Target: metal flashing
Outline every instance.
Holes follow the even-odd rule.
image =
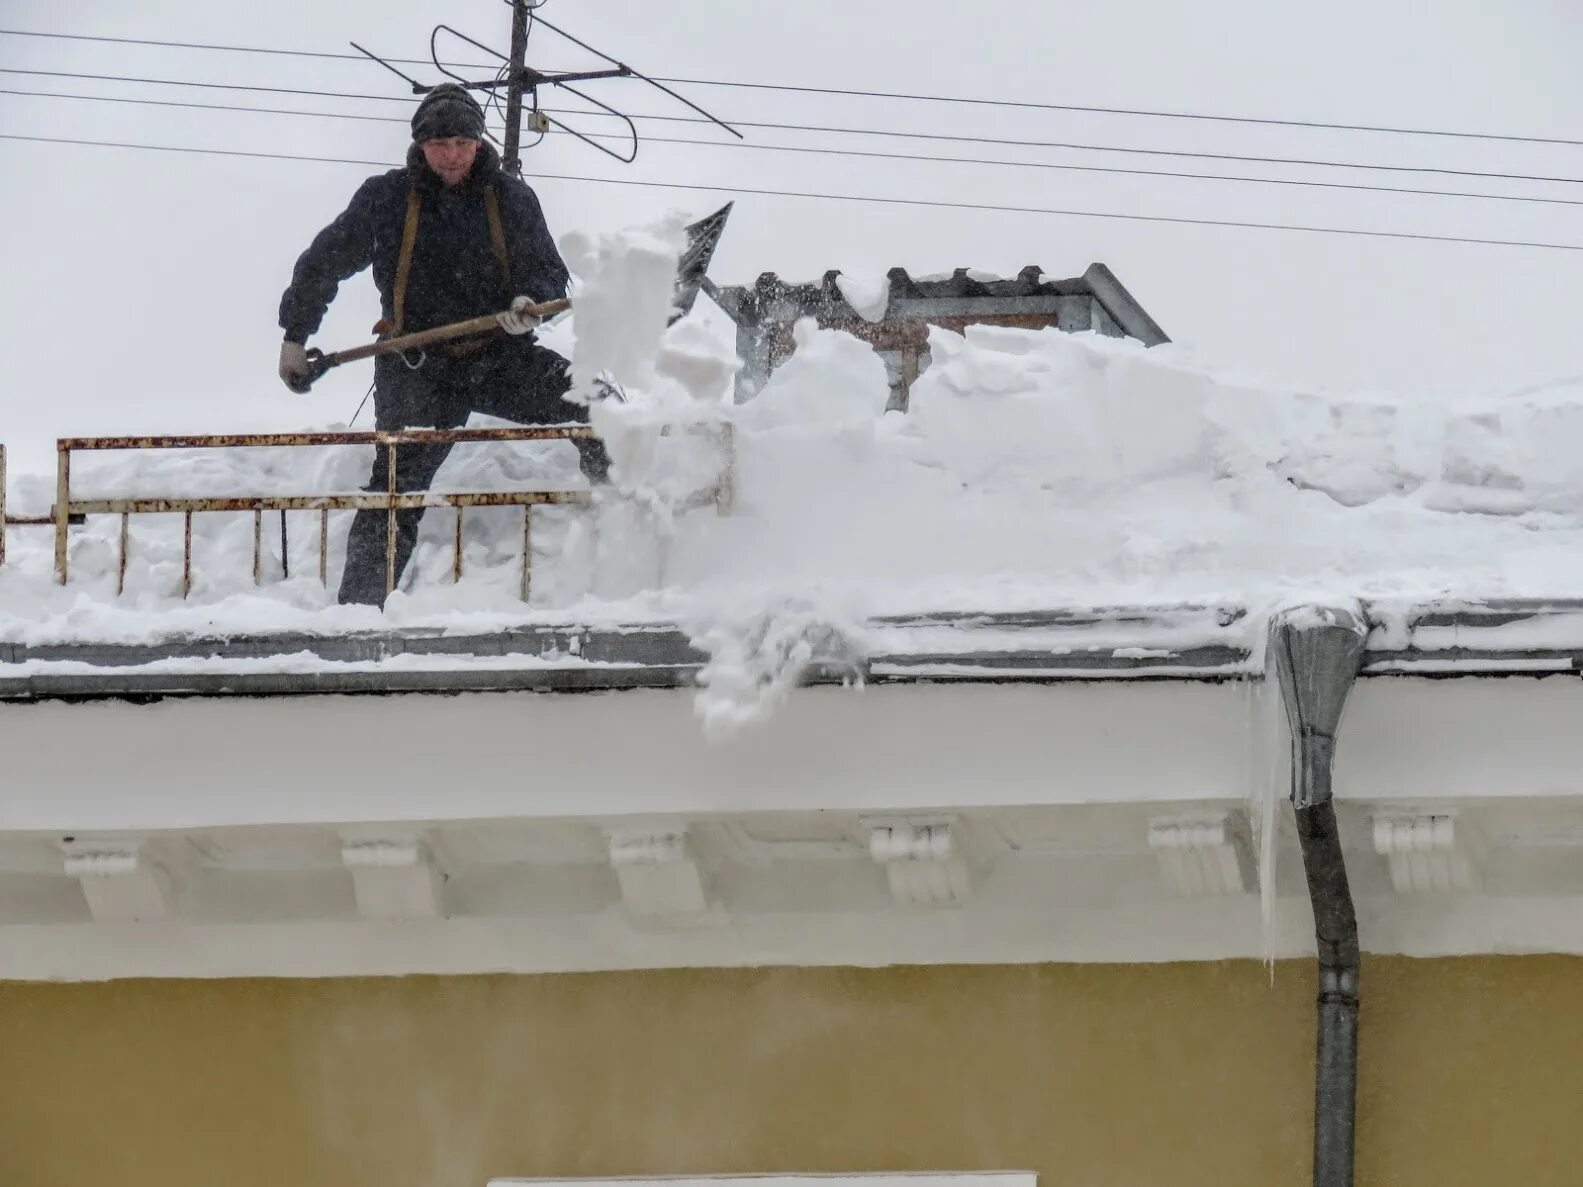
[[[283,634],[230,637],[180,637],[156,643],[0,643],[0,701],[193,696],[436,693],[503,691],[575,692],[688,686],[710,657],[676,624],[650,623],[603,627],[559,622],[470,635],[411,629],[352,635]],[[1180,605],[1132,607],[1071,607],[1040,611],[980,613],[962,610],[875,618],[864,627],[857,654],[818,656],[801,677],[804,683],[1041,682],[1080,680],[1242,680],[1263,675],[1258,625],[1244,607]],[[1365,606],[1369,635],[1360,675],[1458,677],[1567,675],[1583,669],[1583,599]]]

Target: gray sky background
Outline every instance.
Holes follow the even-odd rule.
[[[1567,0],[1281,3],[1257,0],[1072,4],[1008,0],[804,0],[792,5],[720,0],[550,0],[542,15],[641,70],[656,75],[1583,139],[1583,89],[1575,64],[1583,7]],[[0,432],[17,468],[44,469],[57,435],[285,429],[347,421],[367,386],[368,371],[350,367],[297,398],[275,380],[276,304],[296,255],[375,167],[1,141]],[[1583,374],[1583,252],[742,195],[712,273],[723,284],[766,271],[806,280],[831,267],[866,274],[899,264],[921,273],[968,266],[1009,273],[1030,262],[1063,276],[1104,260],[1171,334],[1207,361],[1285,385],[1399,391],[1443,399]],[[1350,182],[1583,200],[1583,148],[825,96],[695,85],[678,88],[726,119],[1573,177],[1575,184],[1204,161],[1037,148],[748,129],[749,148],[697,123],[648,123],[637,164],[618,165],[568,136],[552,136],[524,156],[555,233],[644,222],[672,206],[703,214],[728,195],[605,182],[668,182],[1538,241],[1583,245],[1583,207],[765,151],[772,144]],[[401,102],[161,87],[0,72],[0,88],[379,115],[394,122],[200,111],[0,93],[0,133],[399,161],[407,143],[405,87],[375,64],[0,36],[0,67],[352,92]],[[163,0],[0,0],[0,28],[344,52],[351,38],[388,57],[425,58],[430,27],[441,20],[505,50],[510,12],[500,0],[279,0],[257,5],[201,5]],[[316,343],[331,348],[364,341],[378,305],[366,276],[347,285]],[[684,116],[687,110],[636,82],[614,82],[594,93],[626,111]],[[530,64],[581,69],[591,60],[541,28],[530,43]],[[704,146],[658,143],[657,136],[710,141]]]

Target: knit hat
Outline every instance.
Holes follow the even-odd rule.
[[[478,140],[484,137],[485,118],[482,108],[465,88],[455,83],[444,83],[437,86],[423,97],[412,116],[411,125],[414,142],[420,142],[436,138],[462,137]]]

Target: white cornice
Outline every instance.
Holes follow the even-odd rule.
[[[0,706],[0,744],[11,794],[0,798],[0,976],[243,975],[653,967],[692,964],[1201,959],[1308,951],[1313,941],[1299,858],[1284,821],[1286,763],[1254,688],[1161,682],[1095,685],[922,686],[803,690],[763,726],[720,743],[704,741],[680,690],[562,698],[522,694]],[[1366,950],[1422,954],[1508,950],[1583,951],[1583,733],[1583,682],[1571,679],[1465,681],[1392,678],[1361,682],[1348,709],[1335,774],[1340,828]],[[1272,930],[1263,925],[1251,827],[1275,806]],[[289,765],[237,761],[259,752],[290,755]]]

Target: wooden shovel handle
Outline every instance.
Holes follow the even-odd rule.
[[[320,375],[331,367],[378,355],[421,349],[428,346],[494,330],[500,328],[502,314],[496,313],[391,338],[386,338],[361,346],[331,353],[311,355]],[[523,313],[527,316],[543,319],[570,308],[571,302],[565,297],[529,306]]]

